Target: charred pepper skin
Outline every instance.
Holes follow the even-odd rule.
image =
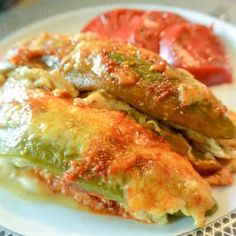
[[[192,129],[206,136],[214,138],[231,138],[235,136],[235,126],[228,117],[226,113],[226,109],[215,97],[207,87],[194,79],[193,76],[184,70],[172,68],[156,54],[150,51],[141,48],[137,48],[131,45],[103,40],[81,40],[69,57],[67,56],[65,62],[66,66],[62,69],[67,79],[73,83],[79,90],[89,90],[102,89],[124,101],[143,112],[157,119],[163,120],[167,123],[175,126]]]

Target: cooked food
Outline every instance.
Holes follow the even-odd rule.
[[[232,138],[235,134],[235,127],[230,119],[226,115],[225,109],[221,104],[205,86],[194,79],[192,75],[182,70],[177,70],[168,66],[165,61],[156,54],[143,49],[138,49],[130,45],[109,41],[97,40],[82,40],[68,58],[71,64],[72,69],[65,68],[68,80],[74,83],[79,90],[105,89],[108,92],[154,118],[163,120],[167,123],[191,129],[199,132],[209,137],[218,138]]]
[[[117,98],[123,99],[123,105],[115,108],[135,115],[137,121],[152,129],[170,143],[175,151],[182,155],[187,156],[194,168],[212,184],[228,185],[232,183],[233,178],[231,174],[235,169],[229,168],[235,157],[235,153],[228,143],[235,143],[236,139],[228,139],[231,141],[223,143],[217,138],[229,138],[234,136],[235,130],[235,125],[229,117],[225,107],[220,103],[204,85],[198,82],[188,73],[182,70],[173,69],[155,54],[147,50],[120,43],[97,39],[93,34],[82,34],[74,37],[43,34],[40,37],[24,41],[9,51],[7,58],[3,64],[2,70],[6,72],[17,66],[44,68],[54,73],[55,69],[60,71],[60,75],[83,92],[102,88],[107,92],[116,96],[113,105],[118,103]],[[106,55],[117,55],[118,51],[122,55],[119,60],[126,58],[125,62],[118,61]],[[221,181],[215,181],[215,175],[219,175],[224,168],[223,174],[220,174]],[[23,75],[28,71],[23,68],[17,70]],[[39,84],[46,81],[43,74]],[[136,108],[149,114],[149,115],[138,112]],[[157,71],[159,64],[161,69]],[[154,71],[151,67],[155,67]],[[127,102],[133,106],[129,106]]]
[[[215,202],[211,195],[210,187],[194,170],[188,161],[183,157],[173,152],[169,144],[160,136],[136,123],[134,119],[122,111],[112,111],[106,108],[100,108],[94,107],[89,96],[83,99],[69,96],[71,91],[60,90],[60,86],[52,88],[45,82],[42,89],[40,83],[44,77],[49,82],[58,83],[58,77],[54,74],[41,69],[18,67],[9,73],[0,91],[1,104],[0,113],[1,124],[0,131],[0,156],[2,168],[9,163],[17,169],[19,177],[38,178],[47,183],[54,191],[66,194],[74,198],[79,203],[94,211],[128,217],[149,223],[157,222],[162,223],[166,222],[168,214],[179,212],[194,218],[197,225],[203,225],[205,213],[215,207]]]
[[[93,19],[83,28],[82,32],[93,32],[102,37],[108,37],[108,38],[131,43],[135,45],[140,46],[160,54],[169,64],[186,69],[195,76],[195,78],[209,86],[225,83],[232,82],[232,73],[231,68],[227,54],[223,44],[219,38],[213,32],[212,25],[211,27],[195,24],[176,14],[168,12],[152,11],[146,11],[130,9],[115,9],[97,16]]]
[[[48,70],[57,71],[69,81],[74,83],[81,91],[88,90],[94,90],[98,88],[104,88],[114,94],[128,102],[133,101],[135,102],[130,104],[139,108],[140,99],[142,105],[143,101],[147,105],[140,108],[144,111],[150,110],[153,106],[157,108],[154,112],[159,111],[160,118],[165,115],[163,120],[154,120],[155,113],[138,120],[142,120],[142,125],[148,125],[166,139],[179,154],[187,156],[196,170],[208,180],[210,176],[214,176],[226,166],[225,158],[231,162],[235,157],[235,153],[228,148],[228,144],[222,145],[215,137],[229,137],[234,135],[235,126],[228,117],[226,110],[205,86],[193,79],[191,75],[185,72],[174,69],[167,65],[163,64],[163,71],[149,70],[152,65],[157,65],[164,61],[155,54],[149,51],[119,43],[97,40],[92,34],[84,34],[72,37],[43,34],[35,39],[31,39],[19,44],[12,49],[3,64],[3,71],[7,72],[16,66],[24,66],[40,68],[44,68]],[[132,54],[132,61],[136,58],[137,62],[126,61],[127,66],[106,57],[106,52],[118,51],[117,48],[128,57]],[[176,105],[179,112],[176,117],[184,117],[182,126],[166,122],[166,113],[172,115],[172,120],[176,120],[175,113]],[[232,176],[227,168],[224,172],[231,178],[226,178],[220,183],[224,186],[232,183]],[[112,79],[114,73],[107,73],[107,59],[112,63],[108,68],[114,70],[117,78],[110,81],[107,75],[112,75]],[[160,97],[158,91],[165,96],[158,101],[149,102],[149,96]],[[81,72],[81,67],[79,67],[81,61],[86,61],[87,65],[83,67],[85,70]],[[196,126],[195,122],[202,122],[197,132],[193,130]],[[156,103],[161,104],[166,104],[163,111]],[[39,84],[45,81],[44,76],[40,76]],[[155,90],[147,90],[153,85],[159,88]],[[144,68],[139,64],[148,64],[149,68]],[[119,83],[122,79],[133,83]],[[138,95],[136,91],[137,86],[142,91]],[[139,79],[144,85],[140,88],[139,83]],[[144,81],[150,81],[150,82],[145,85]],[[111,84],[113,89],[112,92],[109,86]],[[174,104],[169,98],[173,98]],[[137,110],[131,112],[137,114]],[[192,122],[189,118],[189,116],[193,118]],[[28,70],[23,70],[25,74]],[[106,83],[99,84],[100,81]],[[174,86],[164,86],[169,84]],[[138,103],[136,98],[140,98]],[[214,181],[209,181],[212,185]],[[138,71],[136,68],[143,69]],[[158,77],[155,81],[155,75]],[[177,90],[176,94],[172,92]],[[130,112],[131,106],[127,112]],[[228,132],[226,136],[225,129]],[[127,91],[126,95],[123,90]],[[231,142],[235,142],[234,138]]]
[[[228,113],[226,109],[203,84],[196,81],[192,75],[183,70],[174,69],[153,52],[122,43],[99,39],[89,34],[82,34],[73,37],[43,34],[41,36],[21,43],[12,48],[0,65],[0,79],[1,83],[0,96],[0,156],[2,168],[8,163],[17,169],[18,174],[44,181],[52,190],[72,197],[80,204],[93,211],[123,216],[149,223],[156,222],[162,223],[167,221],[168,216],[179,212],[193,217],[198,225],[203,225],[205,213],[214,209],[215,205],[209,185],[197,172],[201,174],[211,184],[225,185],[233,183],[231,172],[235,171],[235,127],[233,115]]]
[[[20,65],[25,65],[25,63],[36,63],[35,59],[51,69],[56,67],[60,69],[67,80],[74,84],[81,91],[87,91],[99,89],[105,89],[106,91],[143,112],[155,118],[180,127],[194,130],[209,137],[216,138],[232,138],[235,134],[235,127],[231,120],[227,116],[225,107],[215,98],[208,88],[194,79],[192,75],[183,70],[179,70],[172,68],[162,59],[156,54],[147,50],[122,43],[119,43],[107,40],[100,40],[89,35],[78,38],[76,44],[72,40],[64,38],[56,38],[48,36],[43,36],[39,39],[20,45],[18,49],[11,52],[9,63]]]

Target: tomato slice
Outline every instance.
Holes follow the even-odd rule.
[[[134,31],[141,23],[141,17],[145,12],[141,10],[123,9],[117,9],[100,15],[96,17],[85,26],[82,30],[82,32],[93,32],[101,36],[103,36],[123,41],[129,41],[130,38]]]
[[[212,27],[206,27],[206,26],[188,23],[184,23],[171,26],[165,29],[162,33],[160,41],[160,55],[169,63],[176,67],[180,67],[186,69],[191,73],[199,80],[209,86],[223,83],[232,81],[232,76],[228,58],[223,44],[218,37],[213,34]]]
[[[171,25],[178,23],[187,22],[185,19],[175,14],[171,13],[155,11],[147,11],[128,9],[117,9],[103,14],[96,17],[85,26],[82,30],[82,32],[93,32],[101,36],[109,37],[109,38],[127,42],[149,49],[158,53],[159,51],[159,44],[160,34],[162,30]]]
[[[179,23],[187,22],[187,20],[177,15],[172,13],[155,11],[149,11],[151,12],[146,12],[142,17],[141,23],[137,29],[136,29],[132,38],[133,39],[132,43],[143,47],[151,50],[155,52],[159,53],[159,44],[161,32],[168,27]]]

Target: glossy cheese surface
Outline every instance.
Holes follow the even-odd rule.
[[[109,206],[105,205],[101,211],[126,216],[146,222],[163,222],[167,215],[180,211],[184,214],[192,216],[198,225],[202,225],[204,221],[204,216],[206,212],[214,207],[215,203],[211,195],[210,187],[193,169],[189,162],[184,158],[172,151],[168,143],[152,132],[144,128],[123,112],[108,110],[104,108],[96,108],[79,98],[68,98],[55,96],[52,92],[41,89],[21,89],[19,93],[4,102],[4,93],[10,93],[8,82],[13,82],[7,79],[0,91],[2,96],[0,116],[1,121],[0,152],[1,158],[10,160],[15,157],[26,160],[35,171],[36,175],[45,180],[56,191],[65,191],[74,196],[79,193],[83,197],[84,192],[104,201],[114,201]],[[14,86],[22,86],[22,81],[15,78]]]

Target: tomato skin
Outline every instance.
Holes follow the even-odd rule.
[[[211,66],[208,67],[207,66],[198,68],[193,68],[187,67],[189,68],[183,68],[189,71],[192,74],[200,81],[208,86],[212,86],[217,85],[224,83],[231,83],[232,81],[232,77],[231,70],[223,67]]]
[[[171,26],[165,29],[162,33],[160,41],[160,54],[167,62],[176,67],[184,68],[194,75],[198,80],[204,83],[209,86],[223,83],[232,82],[232,76],[228,58],[227,58],[224,46],[220,40],[214,35],[211,27],[206,27],[206,26],[188,23],[184,23]]]
[[[171,13],[155,11],[147,11],[128,9],[117,9],[105,13],[100,15],[96,17],[85,26],[82,30],[82,32],[94,32],[100,36],[118,40],[134,44],[145,48],[153,51],[159,53],[159,45],[160,35],[163,30],[167,27],[174,24],[179,23],[188,22],[185,19],[175,14]]]
[[[132,43],[153,51],[159,53],[159,44],[161,32],[166,28],[175,24],[177,24],[187,22],[187,20],[182,17],[172,13],[155,11],[147,11],[142,17],[141,24],[137,28],[134,33],[133,37],[133,41]]]
[[[93,32],[101,36],[108,37],[112,39],[129,42],[135,29],[141,24],[142,16],[145,12],[141,10],[123,9],[118,9],[116,10],[110,11],[100,15],[91,20],[82,30],[82,32]]]

